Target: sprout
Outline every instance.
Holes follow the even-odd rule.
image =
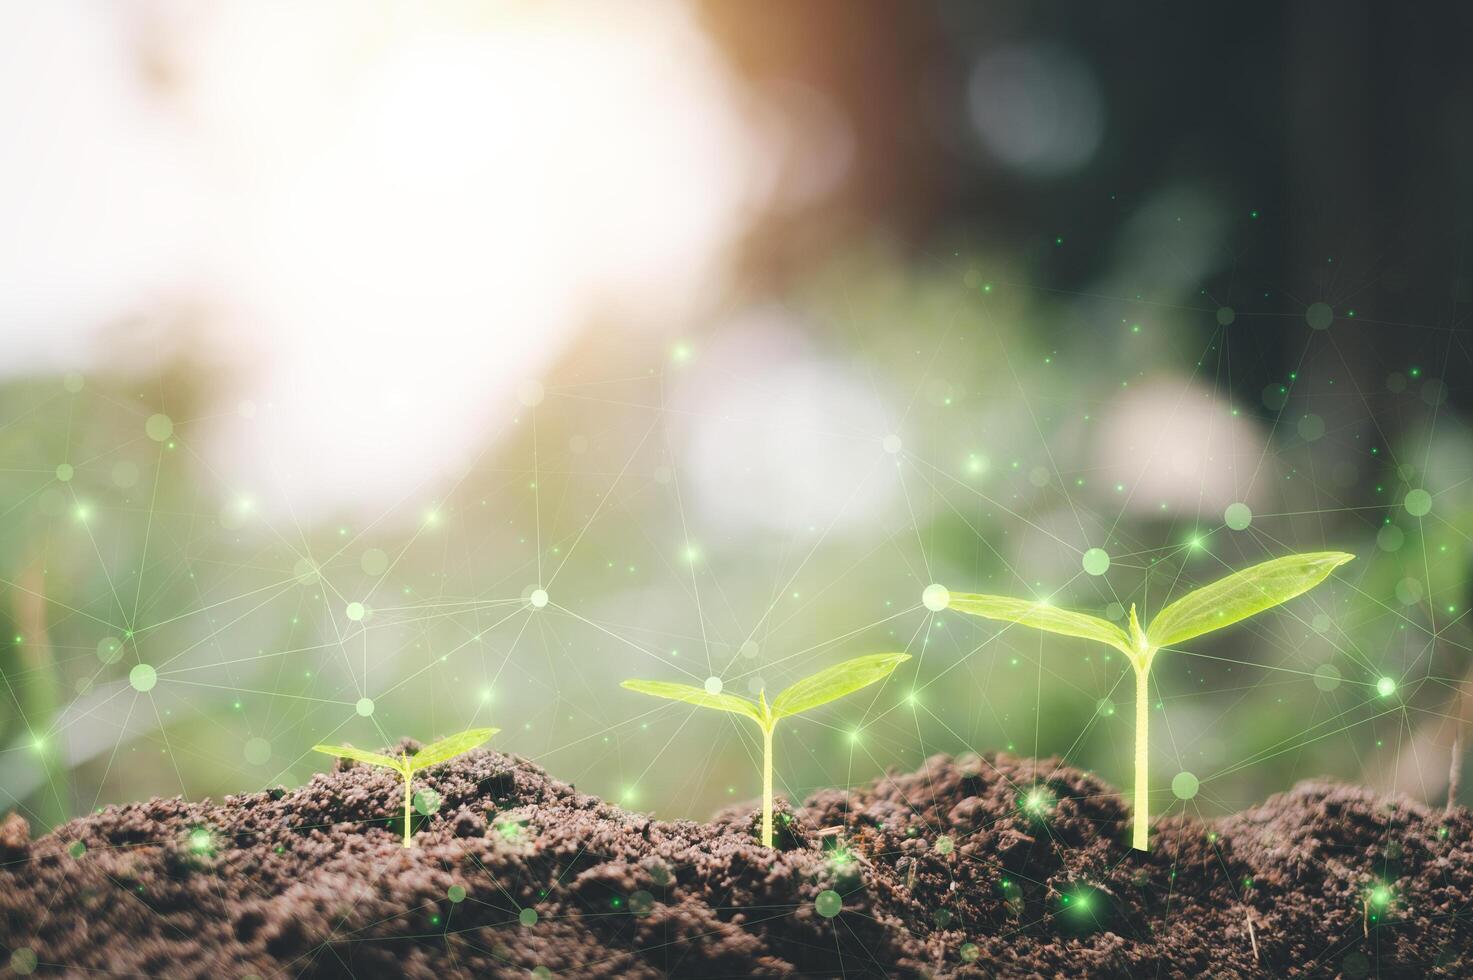
[[[763,801],[761,839],[764,846],[773,847],[773,733],[778,720],[802,713],[847,695],[885,678],[902,663],[911,658],[907,653],[862,656],[841,663],[797,682],[780,693],[769,706],[762,691],[757,702],[729,694],[709,691],[704,688],[660,681],[626,680],[620,685],[627,689],[653,696],[729,712],[749,718],[758,724],[763,733]]]
[[[357,749],[349,746],[315,745],[313,751],[391,769],[400,774],[404,781],[404,847],[411,847],[412,778],[414,773],[450,760],[481,745],[501,730],[496,728],[479,728],[465,731],[430,744],[411,757],[406,751],[399,758]]]
[[[1280,557],[1233,573],[1166,606],[1145,630],[1140,627],[1133,604],[1129,614],[1129,634],[1108,620],[1056,608],[1046,603],[1000,596],[949,593],[948,607],[982,617],[1011,622],[1063,635],[1103,642],[1123,652],[1136,671],[1135,771],[1133,847],[1146,851],[1149,816],[1148,769],[1149,674],[1156,652],[1232,624],[1283,603],[1313,588],[1354,556],[1341,552],[1321,552]]]

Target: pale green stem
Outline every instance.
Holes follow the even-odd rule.
[[[1149,762],[1148,758],[1149,738],[1149,660],[1145,664],[1136,666],[1135,783],[1133,817],[1133,848],[1144,851],[1148,849],[1149,803],[1148,796]]]
[[[404,775],[405,790],[404,795],[404,836],[403,847],[408,848],[412,847],[411,834],[411,817],[412,797],[411,793],[412,781],[412,774],[407,771]]]
[[[763,803],[761,833],[761,838],[763,845],[770,848],[774,846],[773,821],[773,726],[763,725]]]

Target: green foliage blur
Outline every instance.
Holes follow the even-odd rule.
[[[494,406],[510,434],[485,446],[453,480],[383,511],[304,522],[257,508],[251,487],[223,486],[196,452],[215,407],[206,373],[182,362],[159,376],[35,376],[0,386],[1,615],[0,802],[43,827],[104,804],[158,794],[204,797],[304,782],[321,764],[310,747],[325,741],[373,748],[489,724],[503,729],[495,747],[530,758],[577,787],[665,817],[698,817],[757,796],[755,728],[621,692],[621,677],[718,678],[733,693],[769,692],[845,657],[895,650],[916,657],[884,685],[796,720],[784,730],[778,793],[796,798],[818,786],[855,784],[943,751],[1058,755],[1129,789],[1132,692],[1126,663],[1107,649],[923,607],[925,586],[1038,597],[1120,621],[1132,602],[1146,613],[1234,568],[1291,551],[1337,548],[1358,556],[1330,582],[1285,607],[1188,645],[1153,673],[1154,810],[1213,816],[1323,773],[1439,799],[1447,784],[1449,729],[1471,664],[1467,582],[1473,511],[1473,439],[1416,363],[1349,370],[1330,346],[1367,329],[1340,309],[1329,333],[1310,327],[1300,302],[1273,294],[1225,314],[1192,283],[1130,289],[1093,297],[1028,286],[1052,258],[972,246],[915,256],[876,246],[847,251],[778,297],[823,366],[858,380],[893,412],[891,428],[846,428],[833,416],[791,420],[873,456],[866,480],[891,488],[860,525],[846,524],[847,482],[825,512],[786,527],[753,529],[702,515],[699,437],[683,435],[695,409],[666,410],[664,397],[697,372],[723,372],[713,353],[745,336],[729,322],[697,326],[678,338],[592,336],[543,379],[547,397],[533,409],[508,396]],[[1263,386],[1235,381],[1272,361],[1254,322],[1289,333],[1311,353]],[[1184,770],[1201,779],[1196,798],[1176,801],[1169,785]],[[1092,546],[1111,555],[1104,575],[1085,573],[1080,558]],[[763,422],[750,443],[724,447],[739,462],[773,434]],[[1225,505],[1248,500],[1251,524],[1228,528]],[[1431,493],[1431,512],[1414,516],[1404,501],[1418,487]],[[147,420],[162,412],[173,422],[167,439],[152,438]],[[139,663],[158,672],[150,690],[129,681]],[[734,382],[762,386],[764,366]]]

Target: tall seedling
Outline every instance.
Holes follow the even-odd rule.
[[[1149,818],[1148,773],[1149,673],[1157,651],[1227,626],[1283,603],[1313,588],[1354,556],[1341,552],[1322,552],[1286,556],[1243,569],[1169,604],[1142,630],[1133,604],[1129,613],[1129,633],[1105,619],[1059,609],[1043,603],[1002,596],[949,593],[947,607],[978,616],[1016,623],[1058,634],[1103,642],[1124,653],[1135,672],[1136,696],[1133,831],[1132,847],[1146,851]]]
[[[773,847],[773,734],[778,721],[810,710],[854,692],[885,678],[910,657],[907,653],[894,653],[863,656],[846,661],[797,682],[780,693],[769,706],[762,691],[756,701],[724,693],[714,693],[689,685],[649,680],[624,680],[621,685],[626,689],[653,696],[729,712],[751,719],[759,725],[763,738],[763,799],[761,839],[764,846]]]
[[[403,847],[411,848],[412,780],[413,774],[434,765],[448,761],[479,746],[500,731],[497,727],[468,730],[442,739],[424,747],[415,756],[403,752],[399,758],[354,748],[350,746],[316,745],[312,750],[330,755],[390,769],[400,774],[404,782],[404,828]]]

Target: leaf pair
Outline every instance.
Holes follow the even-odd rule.
[[[366,751],[349,746],[317,745],[313,747],[315,751],[372,765],[391,769],[399,773],[407,780],[415,772],[452,759],[482,744],[500,731],[496,728],[482,728],[464,731],[432,743],[411,756],[407,754],[398,758],[383,754]]]
[[[689,685],[661,681],[627,680],[620,685],[627,689],[653,696],[743,715],[768,730],[780,719],[802,713],[855,692],[886,677],[910,657],[907,653],[869,655],[852,659],[798,681],[781,692],[769,705],[764,698],[757,702],[727,693],[715,693]]]
[[[1144,630],[1131,606],[1127,632],[1109,621],[1085,614],[1055,608],[1047,603],[994,595],[950,594],[947,607],[975,615],[1024,625],[1062,635],[1104,642],[1124,653],[1135,668],[1136,692],[1135,752],[1135,791],[1132,846],[1143,851],[1148,848],[1149,796],[1149,674],[1156,651],[1227,626],[1285,602],[1313,588],[1354,556],[1341,552],[1322,552],[1284,556],[1235,572],[1166,606]]]
[[[779,719],[796,715],[838,699],[885,678],[911,656],[901,653],[862,656],[849,660],[800,680],[783,691],[769,705],[763,693],[756,702],[733,695],[709,691],[689,685],[658,681],[626,680],[621,685],[627,689],[653,696],[742,715],[756,722],[763,733],[763,796],[760,839],[765,847],[774,845],[773,816],[773,735]]]
[[[1131,609],[1130,634],[1113,623],[1091,615],[1059,609],[1046,603],[1000,596],[951,593],[949,608],[983,617],[1012,622],[1063,635],[1104,642],[1123,652],[1143,670],[1150,651],[1175,645],[1242,620],[1294,598],[1319,584],[1335,569],[1354,557],[1344,552],[1322,552],[1286,556],[1243,569],[1167,605],[1143,631]]]

